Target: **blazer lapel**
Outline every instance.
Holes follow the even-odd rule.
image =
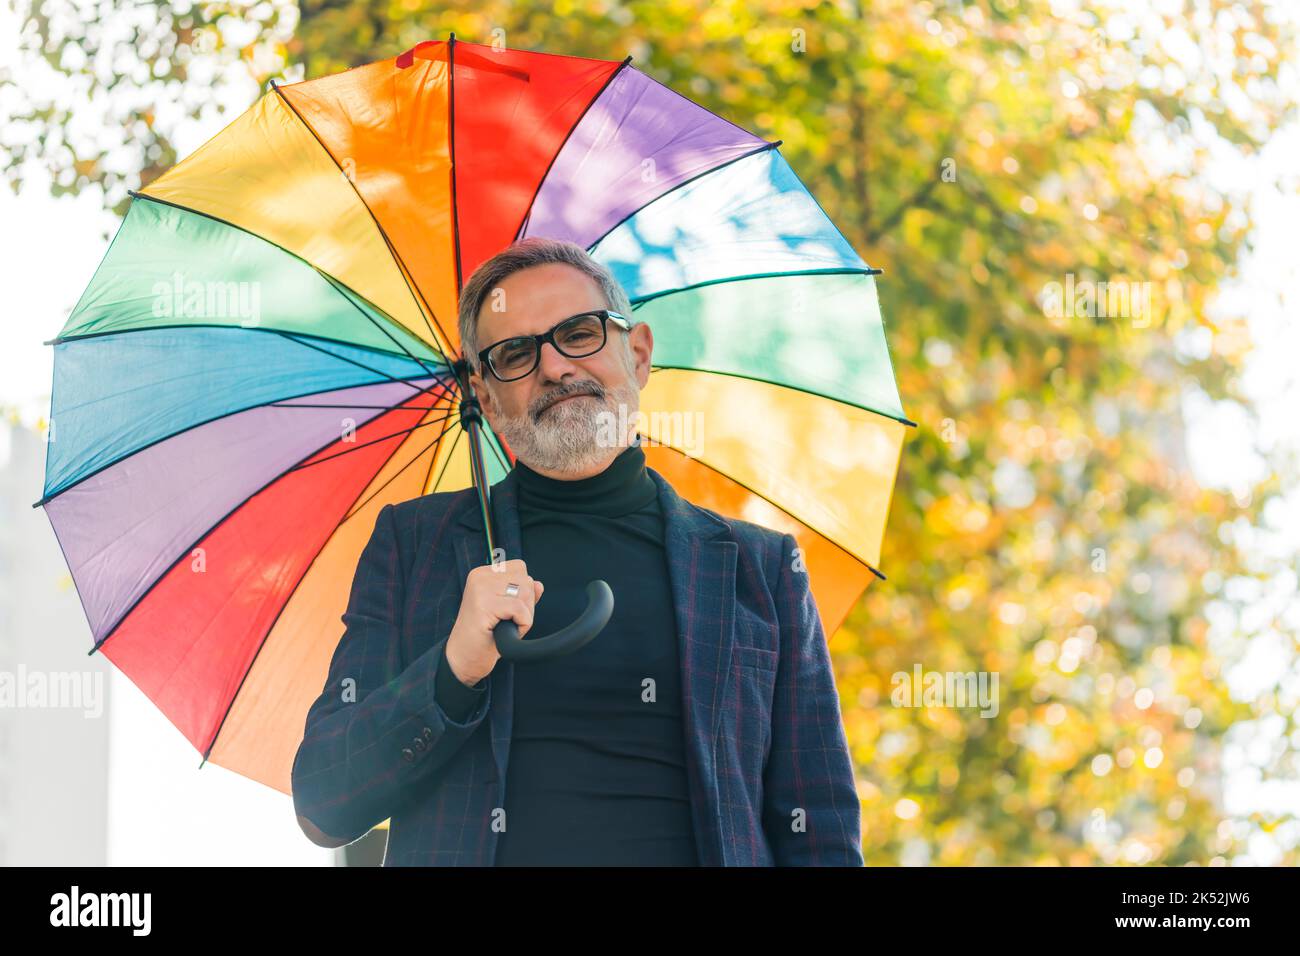
[[[647,465],[647,471],[657,485],[664,522],[666,552],[682,672],[682,696],[688,777],[697,842],[703,865],[723,865],[718,782],[713,762],[722,713],[721,703],[731,662],[738,546],[724,522],[679,496],[665,478]],[[500,780],[505,778],[513,715],[513,664],[501,660],[491,675],[493,702],[489,716],[494,759]],[[523,556],[517,508],[517,475],[513,469],[490,490],[498,546],[507,560]],[[473,567],[488,563],[480,509],[473,504],[463,512],[458,524],[462,531],[455,543],[461,586]]]
[[[725,523],[681,497],[656,470],[646,467],[658,486],[665,525],[665,544],[680,647],[688,777],[692,792],[692,812],[702,865],[719,867],[724,861],[720,817],[720,797],[714,757],[722,713],[721,702],[731,664],[738,546]]]

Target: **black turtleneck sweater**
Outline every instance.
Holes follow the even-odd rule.
[[[604,472],[584,479],[558,481],[516,462],[522,555],[531,576],[546,585],[528,637],[543,637],[575,619],[584,607],[586,583],[598,577],[610,584],[616,602],[606,629],[579,651],[549,660],[514,664],[514,716],[506,786],[505,821],[495,865],[698,865],[686,774],[679,651],[657,488],[645,467],[644,450],[636,443],[620,452]],[[435,692],[448,715],[462,720],[474,710],[487,684],[466,687],[443,665]]]

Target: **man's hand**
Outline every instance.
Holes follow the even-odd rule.
[[[525,562],[521,558],[473,568],[467,577],[458,616],[451,632],[446,649],[447,660],[455,676],[468,687],[476,684],[491,672],[500,656],[495,644],[493,629],[502,620],[510,619],[516,623],[521,637],[532,627],[535,603],[541,599],[544,586],[528,575]],[[513,583],[519,587],[516,596],[506,595],[506,586]]]

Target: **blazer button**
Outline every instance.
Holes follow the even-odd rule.
[[[421,733],[424,741],[428,742],[432,742],[433,733],[431,729],[427,727],[423,728]]]
[[[424,751],[426,748],[426,743],[422,737],[417,737],[413,739],[413,745],[416,751]]]
[[[413,762],[415,758],[415,752],[409,748],[403,748],[402,753],[404,759],[408,762]]]

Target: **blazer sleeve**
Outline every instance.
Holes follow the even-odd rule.
[[[784,536],[776,596],[780,632],[779,660],[773,695],[770,751],[764,770],[763,826],[777,865],[861,866],[861,809],[827,642],[807,572],[792,568],[797,539],[787,532]]]
[[[396,812],[411,790],[430,780],[484,720],[490,704],[491,682],[477,695],[472,710],[450,701],[461,720],[443,709],[435,693],[445,664],[445,637],[398,673],[404,581],[396,535],[393,504],[381,508],[371,536],[360,557],[343,621],[346,628],[335,650],[323,690],[308,711],[303,736],[292,767],[292,794],[296,812],[331,837],[353,841]]]
[[[468,687],[456,677],[446,658],[446,641],[441,644],[443,652],[439,660],[435,688],[435,698],[446,713],[456,721],[462,722],[474,712],[487,688],[488,680],[484,678],[474,685]]]

